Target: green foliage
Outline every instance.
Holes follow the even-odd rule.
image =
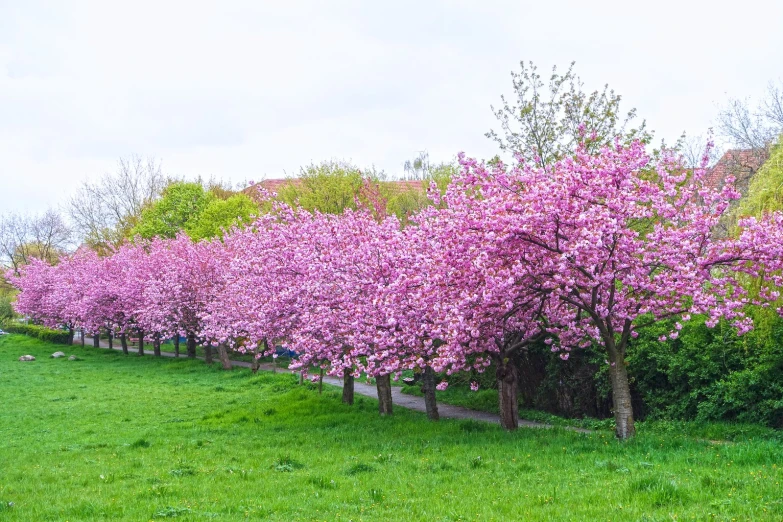
[[[216,197],[213,193],[205,190],[201,183],[189,182],[176,182],[167,186],[164,190],[161,198],[143,211],[139,221],[130,233],[131,238],[137,235],[146,239],[157,237],[171,238],[176,236],[178,232],[185,229],[187,223],[203,212]]]
[[[397,407],[392,417],[380,418],[375,401],[364,397],[352,407],[341,404],[339,390],[327,385],[322,395],[299,386],[291,375],[235,369],[229,373],[194,360],[124,356],[120,352],[77,346],[68,349],[82,360],[78,365],[47,357],[58,347],[20,335],[0,337],[0,431],[5,442],[0,447],[3,474],[0,489],[0,518],[4,520],[140,520],[176,518],[186,520],[606,520],[782,520],[781,492],[783,449],[779,440],[751,432],[726,445],[687,434],[689,425],[659,433],[645,424],[637,439],[620,445],[609,432],[583,434],[557,429],[523,429],[509,434],[495,425],[462,420],[427,421],[424,415]],[[36,363],[19,363],[14,359],[24,352],[38,357]],[[226,393],[204,393],[221,385]],[[273,407],[276,415],[262,414]]]
[[[753,176],[750,182],[747,195],[740,200],[739,204],[733,214],[735,219],[742,216],[751,216],[760,217],[769,212],[783,210],[783,137],[781,137],[776,146],[773,147],[769,158]]]
[[[363,171],[348,162],[332,161],[319,164],[312,164],[301,169],[298,180],[287,184],[278,191],[278,199],[290,205],[299,205],[310,212],[317,211],[332,214],[341,214],[347,208],[356,209],[356,201],[359,197],[366,177],[374,182],[380,180],[380,175],[373,170]]]
[[[783,373],[783,320],[771,312],[755,310],[757,329],[739,338],[731,326],[723,322],[711,329],[706,327],[703,317],[685,323],[677,339],[660,342],[658,338],[671,332],[674,326],[672,322],[661,322],[650,327],[631,343],[628,358],[632,387],[641,401],[640,417],[685,420],[713,421],[718,420],[757,423],[773,427],[783,427],[783,382],[780,377]]]
[[[373,169],[361,169],[347,162],[333,161],[310,165],[302,169],[298,178],[292,179],[278,190],[277,199],[290,205],[298,205],[310,212],[316,211],[333,214],[340,214],[347,209],[356,209],[357,205],[363,205],[381,213],[395,214],[404,222],[413,213],[431,204],[426,192],[431,179],[443,192],[456,171],[456,166],[452,164],[443,164],[432,167],[427,164],[426,168],[422,166],[417,170],[417,176],[406,183],[385,180],[384,174]]]
[[[235,193],[219,185],[212,184],[207,190],[200,182],[175,182],[166,187],[161,198],[143,212],[139,222],[130,232],[131,237],[138,235],[144,238],[161,237],[170,238],[183,231],[194,240],[210,239],[221,236],[223,231],[237,225],[250,223],[253,217],[259,213],[259,207],[250,197],[241,193]]]
[[[70,336],[68,331],[51,329],[41,326],[28,324],[24,324],[11,321],[6,321],[1,328],[8,333],[22,334],[46,342],[57,344],[69,344]]]
[[[259,214],[259,207],[251,198],[244,194],[229,195],[226,199],[213,198],[200,213],[196,214],[184,224],[184,228],[189,237],[194,240],[208,239],[221,236],[224,231],[236,225],[248,224],[252,222],[253,217]]]
[[[627,358],[636,418],[652,421],[680,422],[685,421],[742,423],[783,429],[783,320],[772,310],[757,308],[751,310],[756,328],[740,338],[729,324],[722,322],[712,329],[705,326],[705,317],[695,317],[684,325],[677,339],[661,342],[658,338],[676,330],[674,321],[662,321],[642,329],[639,338],[631,341]],[[520,411],[523,418],[551,423],[591,427],[606,423],[591,419],[611,416],[611,392],[605,355],[596,347],[572,351],[568,360],[564,362],[544,344],[531,346],[517,361],[520,374]],[[468,372],[448,376],[440,374],[436,380],[447,379],[450,384],[446,390],[437,392],[438,401],[484,411],[498,412],[494,370],[491,365],[483,374]],[[419,385],[402,387],[404,393],[421,396]],[[470,392],[469,385],[474,380],[481,384],[478,392]],[[586,418],[578,422],[551,416],[552,414],[574,418]]]

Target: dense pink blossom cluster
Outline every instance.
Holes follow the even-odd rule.
[[[219,241],[193,243],[185,237],[126,245],[106,259],[81,251],[52,267],[35,260],[13,282],[21,290],[16,308],[48,325],[124,332],[133,329],[149,336],[191,335],[205,343],[263,355],[280,342],[299,354],[292,367],[306,373],[316,366],[334,374],[385,376],[411,369],[451,373],[493,366],[498,375],[503,426],[517,427],[515,356],[533,342],[545,342],[565,360],[571,350],[597,343],[607,351],[619,436],[634,434],[625,358],[627,344],[647,322],[673,317],[679,320],[669,337],[676,338],[682,322],[697,314],[707,314],[709,325],[726,318],[742,334],[753,326],[746,312],[749,304],[767,306],[778,301],[783,265],[783,215],[741,219],[737,235],[720,234],[721,219],[737,194],[730,182],[718,192],[704,182],[704,169],[685,170],[672,155],[653,160],[639,143],[605,148],[594,156],[582,151],[549,167],[491,165],[461,157],[462,170],[442,196],[433,188],[434,205],[411,217],[407,226],[370,208],[333,215],[311,213],[277,204],[250,227],[232,230]],[[758,278],[761,290],[750,296],[742,283],[748,277]]]

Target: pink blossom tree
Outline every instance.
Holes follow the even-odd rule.
[[[720,192],[706,185],[703,168],[688,172],[671,154],[654,161],[638,142],[627,146],[605,147],[592,156],[581,149],[573,156],[546,168],[524,167],[508,169],[499,164],[492,167],[462,158],[463,174],[451,190],[456,201],[468,200],[473,211],[488,216],[471,225],[492,241],[480,255],[492,256],[496,250],[518,253],[517,276],[526,279],[530,293],[542,300],[539,324],[551,337],[547,341],[566,358],[570,349],[597,341],[606,351],[610,371],[617,436],[623,440],[635,434],[625,355],[631,339],[649,322],[677,316],[683,322],[698,313],[708,314],[713,325],[722,317],[731,321],[741,334],[753,326],[743,309],[752,302],[740,281],[744,273],[756,275],[781,268],[780,247],[773,246],[771,237],[780,235],[780,216],[775,216],[760,223],[745,219],[739,238],[720,238],[716,230],[732,199],[739,197],[730,182]],[[772,289],[761,293],[757,303],[776,295]],[[778,277],[766,280],[767,286],[781,283]]]

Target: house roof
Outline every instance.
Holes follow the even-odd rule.
[[[736,179],[736,183],[740,189],[746,186],[749,180],[761,166],[764,162],[765,158],[764,153],[750,149],[731,149],[726,151],[717,163],[707,171],[705,178],[706,185],[714,189],[718,189],[722,188],[728,176],[733,175]]]

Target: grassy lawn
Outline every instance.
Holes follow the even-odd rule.
[[[239,368],[228,372],[192,360],[130,356],[99,349],[51,345],[11,334],[0,339],[0,520],[214,520],[605,520],[783,520],[783,445],[775,432],[760,431],[725,443],[683,435],[684,430],[643,430],[635,440],[621,445],[606,431],[583,435],[559,429],[504,432],[499,427],[473,421],[428,422],[423,414],[397,409],[393,418],[379,418],[374,401],[360,397],[354,407],[341,405],[335,387],[321,395],[289,374],[258,373]],[[61,349],[81,360],[49,359],[48,355]],[[38,357],[35,362],[17,362],[18,356],[29,353]]]

